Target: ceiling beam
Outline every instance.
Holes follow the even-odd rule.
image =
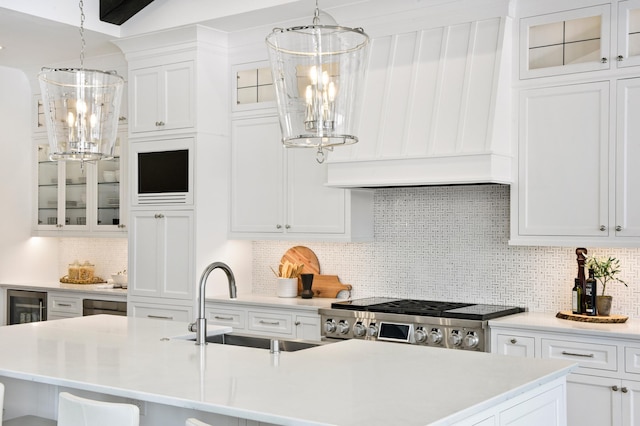
[[[100,20],[106,22],[117,25],[121,25],[152,2],[154,0],[100,0]]]

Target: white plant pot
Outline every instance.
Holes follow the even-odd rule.
[[[277,296],[284,298],[292,298],[297,297],[298,291],[298,278],[277,278]]]

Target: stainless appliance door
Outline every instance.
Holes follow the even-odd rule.
[[[83,316],[103,314],[107,314],[123,316],[127,316],[127,302],[110,301],[102,300],[87,299],[83,299]]]
[[[7,324],[9,325],[42,321],[46,321],[47,317],[47,293],[43,292],[20,290],[7,290]]]

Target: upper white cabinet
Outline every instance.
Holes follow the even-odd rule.
[[[522,18],[520,22],[520,78],[526,79],[592,71],[616,69],[620,67],[635,66],[640,63],[640,1],[636,0],[617,1],[617,11],[611,3]]]
[[[415,18],[400,28],[395,24],[391,33],[372,27],[365,28],[372,36],[364,86],[357,145],[338,148],[329,154],[328,184],[333,186],[356,187],[493,182],[509,184],[512,180],[512,150],[509,136],[511,111],[510,98],[511,20],[507,16],[465,21],[445,26],[431,27],[436,21],[427,17],[423,21]]]
[[[325,186],[327,165],[317,163],[315,149],[287,149],[282,146],[278,116],[268,116],[236,119],[232,123],[231,237],[235,238],[254,239],[300,239],[348,241],[369,240],[373,238],[373,195],[370,191],[347,190]]]
[[[113,159],[87,163],[76,162],[52,161],[48,159],[49,148],[47,139],[36,139],[37,162],[36,175],[37,188],[35,204],[34,235],[45,236],[125,236],[127,219],[126,186],[127,177],[126,164],[120,153],[126,151],[126,129],[119,134],[116,147],[116,155]]]
[[[268,61],[262,61],[231,66],[232,84],[232,112],[249,111],[276,107],[275,90],[272,77],[272,72]]]
[[[131,133],[135,133],[192,128],[195,124],[195,110],[194,61],[185,61],[162,65],[137,68],[131,68],[129,72],[129,90],[131,95],[130,124]]]

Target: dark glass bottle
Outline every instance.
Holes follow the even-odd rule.
[[[594,277],[594,273],[592,269],[589,269],[589,278],[586,279],[584,296],[585,298],[585,313],[588,315],[593,316],[597,315],[596,302],[597,287],[597,283]]]
[[[573,314],[583,314],[582,308],[583,304],[583,289],[581,281],[578,277],[574,281],[574,286],[572,290],[572,310]]]

